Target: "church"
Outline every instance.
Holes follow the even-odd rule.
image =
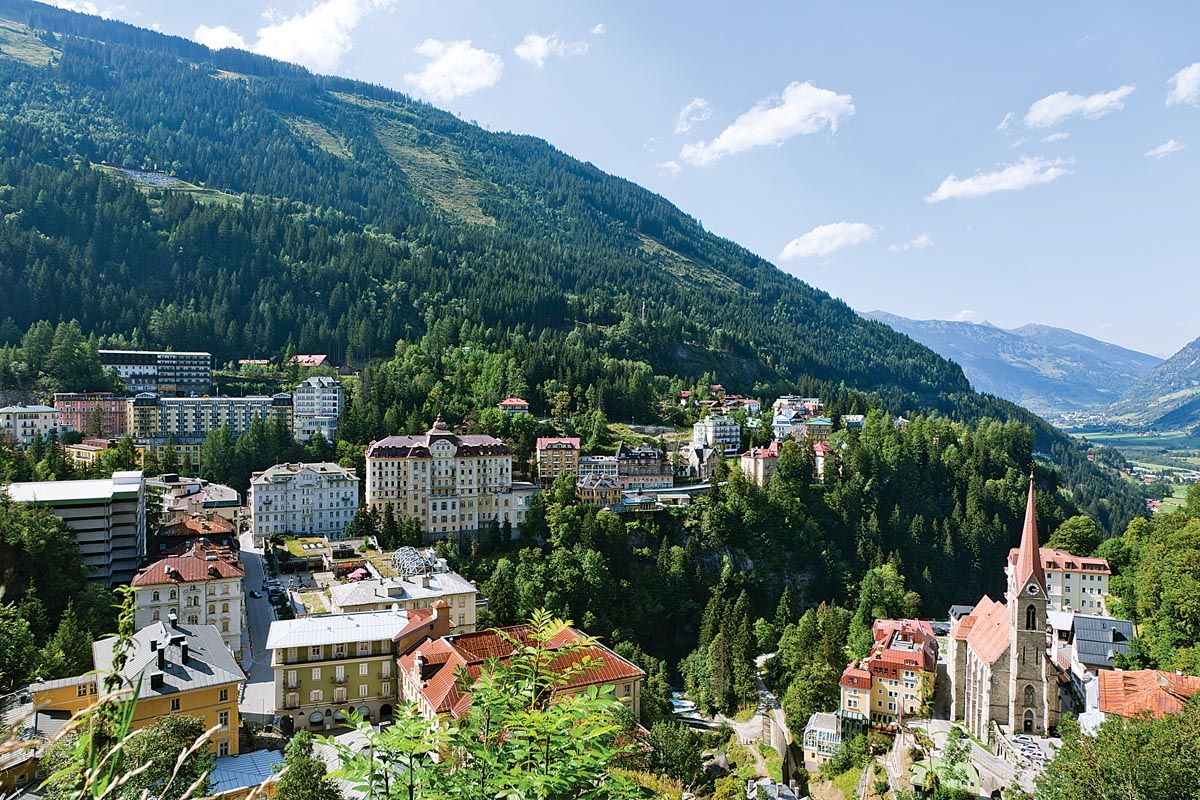
[[[951,719],[962,719],[970,732],[981,741],[989,741],[993,721],[1011,733],[1047,735],[1058,726],[1059,714],[1059,673],[1048,653],[1048,618],[1049,602],[1046,579],[1040,553],[1035,504],[1035,488],[1031,477],[1022,535],[1015,562],[1009,566],[1005,602],[996,602],[985,595],[970,612],[952,620],[947,659],[951,688]]]

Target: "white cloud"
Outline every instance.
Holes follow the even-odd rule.
[[[673,176],[678,174],[682,170],[682,166],[677,161],[670,160],[656,164],[656,166],[661,170],[668,173]]]
[[[951,317],[951,321],[974,321],[977,317],[977,312],[972,309],[962,309]]]
[[[1180,70],[1169,79],[1168,83],[1171,87],[1166,100],[1167,106],[1179,103],[1184,103],[1194,105],[1200,105],[1200,62],[1196,62]]]
[[[1052,143],[1064,140],[1069,138],[1069,133],[1063,132],[1057,132],[1049,135],[1042,140],[1045,143]]]
[[[1023,145],[1027,142],[1027,137],[1022,137],[1008,144],[1009,149],[1016,149]]]
[[[1186,145],[1179,140],[1172,138],[1162,144],[1151,149],[1145,152],[1143,156],[1152,158],[1159,159],[1178,152],[1184,149]]]
[[[1007,132],[1015,121],[1015,117],[1012,112],[1008,112],[997,126],[997,131],[1004,133]]]
[[[225,26],[198,26],[193,35],[194,40],[213,48],[237,47],[282,60],[297,63],[318,72],[329,72],[335,69],[343,56],[353,48],[352,33],[366,15],[373,11],[392,6],[396,0],[319,0],[305,11],[286,18],[274,13],[266,15],[267,24],[257,30],[256,41],[251,44],[241,35]]]
[[[435,100],[448,101],[494,85],[501,77],[503,62],[499,55],[471,46],[471,40],[445,42],[427,38],[414,49],[417,53],[429,59],[429,63],[419,72],[406,74],[405,80],[416,87],[420,92]]]
[[[826,128],[835,133],[840,120],[856,113],[851,96],[816,87],[810,82],[793,82],[786,87],[781,96],[768,98],[741,115],[710,142],[697,142],[683,146],[679,157],[693,165],[709,165],[726,156],[764,145],[778,145],[794,136],[811,134]]]
[[[999,191],[1017,191],[1031,186],[1050,182],[1068,173],[1064,165],[1071,162],[1062,159],[1050,160],[1039,157],[1026,156],[993,172],[978,172],[973,176],[961,179],[952,174],[943,180],[936,190],[924,198],[928,204],[954,198],[975,198]]]
[[[876,234],[876,229],[864,223],[838,222],[819,226],[792,240],[785,245],[779,256],[780,261],[828,255],[838,250],[858,245],[872,239]]]
[[[683,106],[678,113],[675,129],[675,133],[687,133],[693,126],[711,118],[712,112],[710,104],[703,98],[695,97]]]
[[[47,4],[66,10],[111,19],[116,18],[117,14],[125,9],[124,5],[108,6],[101,6],[91,0],[41,0]]]
[[[593,27],[591,31],[592,35],[604,35],[607,31],[605,23],[598,23]]]
[[[1115,89],[1086,96],[1060,92],[1049,95],[1033,103],[1025,115],[1024,122],[1028,127],[1052,127],[1075,115],[1080,114],[1089,119],[1095,119],[1124,108],[1124,99],[1136,90],[1133,85],[1125,85]]]
[[[894,253],[912,250],[923,250],[933,246],[933,240],[929,233],[921,233],[910,241],[900,244],[893,244],[888,247],[889,251]]]
[[[515,47],[514,51],[518,57],[532,64],[538,68],[542,68],[550,57],[555,56],[583,55],[587,53],[590,45],[586,42],[571,42],[562,40],[556,33],[547,36],[531,33],[526,35],[521,43]]]

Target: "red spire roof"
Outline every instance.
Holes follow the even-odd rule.
[[[1018,592],[1034,578],[1044,595],[1047,587],[1039,546],[1035,502],[1035,489],[1032,475],[1031,474],[1026,513],[1020,545],[1016,561],[1014,591]]]

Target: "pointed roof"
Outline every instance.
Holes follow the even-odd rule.
[[[1026,514],[1015,567],[1015,591],[1019,592],[1031,579],[1035,579],[1044,595],[1047,587],[1038,539],[1037,520],[1035,506],[1035,487],[1033,477],[1031,474],[1028,494]]]

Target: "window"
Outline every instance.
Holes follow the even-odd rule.
[[[181,707],[181,703],[180,698],[171,698],[170,705],[170,709],[172,712],[179,711]]]
[[[1025,629],[1030,631],[1037,630],[1037,613],[1034,605],[1028,605],[1026,611],[1026,616]]]
[[[152,621],[160,621],[160,610],[155,609],[152,614]]]
[[[160,600],[160,592],[156,590],[156,591],[153,592],[152,599],[153,602],[159,602]]]
[[[1035,691],[1033,685],[1027,685],[1024,690],[1023,697],[1025,707],[1032,707],[1035,701]]]
[[[312,680],[317,681],[321,680],[321,668],[312,668],[311,674]]]
[[[366,663],[361,663],[359,666],[359,675],[363,677],[368,676],[369,672],[369,665]]]
[[[310,658],[317,659],[321,658],[322,654],[322,649],[320,645],[316,646],[310,646]]]
[[[227,620],[222,620],[222,632],[228,633],[230,628],[229,621]]]
[[[222,613],[229,613],[230,607],[228,602],[223,602],[222,605]]]
[[[361,698],[365,698],[369,696],[369,686],[366,684],[361,684],[358,688],[358,696]]]
[[[219,702],[227,702],[229,698],[229,691],[227,688],[219,689]]]
[[[298,683],[297,674],[296,670],[292,670],[287,672],[287,688],[297,688]]]
[[[381,684],[381,695],[386,697],[391,695],[391,686],[390,682],[386,681]]]
[[[177,599],[177,592],[174,588],[169,591],[169,600],[173,600]]]
[[[218,724],[223,728],[227,728],[229,724],[229,711],[223,710],[218,712]]]
[[[222,741],[218,743],[218,756],[225,757],[229,755],[229,745],[228,741]]]
[[[88,688],[86,684],[82,684],[77,687],[77,697],[84,697],[88,695]]]
[[[310,691],[310,702],[319,703],[323,701],[323,691],[319,689],[315,689]]]

